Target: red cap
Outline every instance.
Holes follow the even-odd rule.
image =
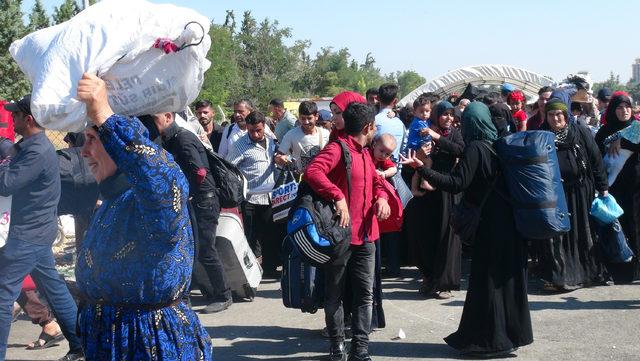
[[[519,90],[515,90],[509,94],[507,98],[508,102],[519,101],[524,102],[526,101],[525,98],[524,94],[520,91]]]

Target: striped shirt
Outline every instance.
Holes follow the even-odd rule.
[[[226,158],[230,162],[238,167],[248,181],[248,187],[250,192],[255,189],[266,184],[274,184],[274,156],[276,149],[276,145],[273,139],[269,135],[265,136],[266,142],[266,150],[260,143],[252,141],[247,133],[230,146],[230,151]],[[248,196],[247,202],[254,204],[265,205],[270,204],[269,194],[256,194]]]

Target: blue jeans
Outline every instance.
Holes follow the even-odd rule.
[[[82,350],[80,340],[76,334],[77,307],[64,281],[58,273],[55,267],[55,259],[50,245],[39,245],[9,238],[4,247],[0,249],[0,359],[4,361],[11,324],[13,304],[19,296],[23,280],[27,274],[31,274],[39,292],[45,297],[65,336],[69,343],[70,350],[74,352]]]

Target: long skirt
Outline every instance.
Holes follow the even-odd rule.
[[[200,323],[195,313],[182,302],[176,305],[162,308],[158,310],[149,310],[95,305],[82,307],[78,324],[84,352],[87,360],[173,361],[213,360],[213,349],[211,339],[205,329]]]

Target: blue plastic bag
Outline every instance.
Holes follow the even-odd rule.
[[[624,212],[622,208],[618,204],[613,196],[609,194],[605,197],[596,197],[592,203],[590,214],[599,221],[607,225],[614,223]]]

